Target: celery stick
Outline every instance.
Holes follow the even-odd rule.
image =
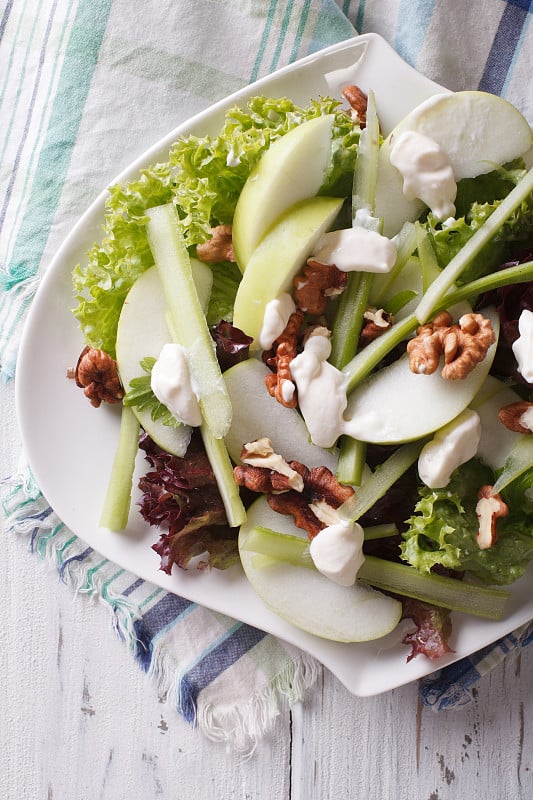
[[[383,334],[368,345],[344,366],[342,371],[348,379],[347,392],[351,392],[368,376],[377,365],[395,346],[399,344],[415,331],[419,324],[414,314],[410,314],[402,320],[396,323]]]
[[[357,579],[376,588],[416,599],[452,610],[490,619],[497,620],[503,616],[510,593],[505,590],[470,584],[462,581],[432,573],[421,573],[411,566],[405,564],[388,561],[374,556],[366,555],[365,560],[358,572]],[[255,553],[264,560],[253,564],[257,567],[270,566],[279,560],[300,567],[315,569],[309,551],[309,542],[302,537],[279,533],[270,529],[258,526],[249,533],[243,549]]]
[[[131,502],[132,481],[138,449],[138,443],[140,426],[136,416],[128,406],[122,406],[119,440],[112,467],[100,519],[100,526],[112,530],[124,530],[127,524]]]
[[[393,267],[388,273],[376,274],[374,280],[370,299],[372,304],[377,307],[381,307],[388,292],[391,286],[416,249],[417,243],[417,228],[412,222],[406,222],[401,229],[395,238],[397,249],[397,255],[395,263]]]
[[[426,439],[404,445],[395,451],[384,463],[377,467],[374,473],[358,488],[353,496],[339,507],[338,511],[340,515],[351,521],[355,521],[370,509],[407,470],[417,459]]]
[[[434,282],[441,272],[431,240],[427,231],[425,230],[417,223],[416,227],[417,235],[417,249],[421,267],[423,292],[426,292],[430,285]]]
[[[354,177],[352,197],[353,221],[354,226],[362,224],[357,218],[357,210],[366,209],[371,214],[365,216],[366,225],[376,230],[381,226],[380,221],[372,216],[375,206],[375,199],[377,180],[380,141],[379,124],[374,93],[370,89],[368,93],[366,115],[366,125],[360,135]]]
[[[464,300],[470,299],[474,299],[481,294],[499,288],[503,286],[530,282],[533,278],[533,261],[525,262],[524,263],[495,272],[465,284],[447,293],[437,308],[436,311],[450,307]]]
[[[146,213],[149,218],[146,229],[149,242],[163,285],[173,329],[179,342],[186,348],[190,356],[189,365],[193,382],[196,386],[203,418],[216,439],[223,438],[228,432],[231,422],[231,404],[215,353],[215,348],[198,297],[192,274],[189,256],[181,235],[177,215],[172,204],[149,209]]]
[[[204,424],[201,428],[201,433],[207,456],[213,470],[225,509],[228,522],[230,527],[239,527],[246,519],[246,512],[241,500],[238,487],[233,477],[233,467],[224,440],[214,438],[208,426]]]
[[[506,460],[502,471],[493,487],[492,494],[499,493],[524,472],[533,466],[533,442],[531,436],[525,435],[518,439]]]
[[[389,561],[372,556],[365,556],[365,560],[358,573],[358,579],[376,588],[413,598],[455,611],[495,620],[501,619],[504,614],[506,604],[510,596],[509,591],[471,584],[460,580],[431,573],[422,573],[408,565]]]
[[[384,523],[379,525],[364,527],[364,537],[365,541],[371,541],[384,538],[388,538],[399,535],[398,527],[393,523]]]
[[[533,190],[533,167],[524,178],[520,181],[450,262],[428,289],[422,298],[415,312],[416,317],[421,324],[425,323],[432,315],[442,301],[443,297],[452,285],[481,250],[499,230],[504,223]]]
[[[341,440],[339,457],[336,474],[336,478],[340,483],[358,486],[361,484],[365,464],[366,448],[366,443],[360,441],[344,435]]]
[[[331,340],[332,350],[329,362],[338,369],[342,369],[354,356],[357,351],[359,339],[364,319],[364,314],[368,306],[368,300],[372,284],[372,275],[368,273],[359,273],[353,272],[348,275],[347,287],[339,299],[333,327]]]

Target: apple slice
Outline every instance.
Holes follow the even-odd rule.
[[[291,291],[293,278],[302,268],[321,235],[331,227],[343,204],[343,199],[327,197],[316,197],[303,201],[288,209],[276,222],[253,252],[238,288],[234,307],[233,324],[255,339],[251,349],[258,349],[258,338],[263,321],[266,304],[284,292]]]
[[[243,188],[235,210],[232,235],[235,254],[240,269],[244,271],[253,252],[267,230],[286,209],[300,201],[315,196],[324,182],[330,157],[331,139],[334,115],[326,115],[304,122],[273,143],[252,171]]]
[[[497,167],[525,154],[530,148],[533,141],[531,129],[526,119],[512,104],[495,95],[478,91],[438,94],[426,100],[407,115],[388,136],[380,149],[378,171],[375,215],[384,219],[383,234],[393,236],[399,231],[404,222],[417,220],[425,206],[420,200],[408,201],[403,194],[403,180],[399,172],[390,163],[391,148],[395,137],[406,131],[414,131],[435,140],[447,154],[450,160],[456,181],[492,171]]]
[[[255,359],[250,359],[234,366],[223,374],[232,405],[233,411],[232,423],[228,434],[225,439],[228,452],[235,463],[239,463],[243,444],[264,437],[270,438],[275,452],[280,454],[287,460],[297,460],[310,468],[323,465],[335,473],[339,454],[335,451],[325,450],[315,445],[310,441],[308,432],[302,418],[296,410],[284,407],[268,394],[263,380],[270,371],[263,363]]]
[[[241,526],[239,536],[239,551],[244,570],[249,581],[255,591],[272,611],[295,626],[323,638],[341,642],[368,641],[383,637],[396,627],[401,617],[402,606],[400,602],[369,587],[358,583],[349,587],[342,587],[315,570],[268,559],[246,549],[247,538],[257,526],[270,528],[279,532],[299,536],[303,533],[295,527],[288,516],[281,515],[271,510],[265,498],[261,496],[248,510],[247,522]]]
[[[456,417],[470,404],[488,375],[496,350],[496,341],[489,349],[485,357],[466,378],[459,380],[445,380],[439,370],[430,375],[416,374],[411,371],[407,354],[403,356],[391,365],[380,370],[364,382],[350,395],[344,416],[349,422],[349,435],[366,442],[385,444],[396,444],[421,438],[441,428]],[[497,338],[499,331],[499,317],[494,310],[485,310],[484,315],[490,319]]]
[[[499,421],[498,413],[502,407],[517,402],[522,399],[512,388],[492,376],[488,376],[471,406],[479,415],[481,422],[481,437],[478,447],[477,456],[495,471],[501,469],[516,443],[523,435],[510,430]]]
[[[152,267],[140,276],[129,291],[123,306],[118,325],[116,345],[117,363],[122,384],[127,390],[132,379],[145,375],[139,363],[146,357],[158,358],[162,346],[172,340],[165,321],[166,302],[161,282],[156,267]],[[140,410],[134,408],[133,410],[142,427],[160,447],[172,454],[181,457],[185,455],[191,436],[191,428],[183,425],[177,428],[164,425],[159,421],[152,421],[150,409]],[[191,260],[195,284],[198,288],[200,301],[203,307],[207,306],[212,282],[212,271],[204,264],[196,260]]]

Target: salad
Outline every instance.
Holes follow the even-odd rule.
[[[478,92],[439,95],[416,109],[384,140],[373,97],[352,86],[345,89],[345,101],[321,97],[302,109],[288,99],[252,98],[246,107],[229,110],[219,136],[182,138],[172,147],[168,162],[143,171],[137,180],[110,189],[103,240],[90,251],[87,266],[74,268],[75,313],[87,344],[72,375],[95,407],[106,401],[122,405],[120,439],[102,512],[102,527],[124,529],[130,509],[134,463],[140,446],[149,465],[140,482],[139,511],[160,538],[153,543],[164,571],[192,566],[224,569],[240,560],[254,589],[277,613],[312,633],[346,642],[383,637],[404,616],[415,621],[416,632],[407,635],[413,651],[434,658],[447,652],[451,609],[497,618],[505,614],[506,586],[523,574],[533,554],[530,371],[533,183],[523,158],[531,144],[531,130],[518,111],[501,99]]]

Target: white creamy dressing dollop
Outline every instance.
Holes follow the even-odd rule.
[[[266,304],[262,326],[258,338],[261,349],[265,350],[269,350],[275,341],[285,329],[291,315],[295,312],[296,308],[294,301],[290,294],[286,291]]]
[[[421,480],[430,488],[442,488],[448,485],[452,474],[460,465],[467,462],[476,455],[481,437],[481,421],[479,415],[471,409],[465,409],[462,413],[435,433],[433,439],[422,448],[418,461],[418,470]]]
[[[324,575],[341,586],[350,586],[354,584],[358,572],[364,561],[363,549],[364,529],[356,522],[339,520],[321,530],[311,541],[309,550],[315,567]]]
[[[303,351],[292,360],[290,366],[291,374],[298,391],[298,399],[300,410],[305,421],[313,443],[327,449],[333,445],[343,429],[343,414],[347,404],[347,377],[327,361],[331,353],[331,344],[328,330],[322,326],[313,330],[305,343]]]
[[[415,131],[405,131],[392,139],[390,162],[400,173],[403,178],[403,192],[407,200],[421,199],[439,220],[447,220],[455,215],[455,200],[457,192],[457,186],[449,157],[436,141]]]
[[[321,263],[334,264],[340,270],[345,272],[356,271],[364,271],[374,273],[388,273],[394,265],[397,255],[397,249],[395,241],[384,236],[377,232],[357,225],[356,227],[328,232],[321,236],[314,254],[311,258]]]
[[[518,370],[524,379],[529,383],[533,383],[533,312],[529,310],[525,309],[521,312],[518,322],[519,336],[512,345],[512,349],[518,365]]]
[[[178,421],[188,425],[196,427],[202,425],[202,416],[193,380],[190,374],[187,353],[184,347],[176,343],[167,343],[163,347],[158,358],[153,367],[151,375],[151,387],[154,394],[159,401],[168,408]]]

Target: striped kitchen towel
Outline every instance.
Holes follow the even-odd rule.
[[[0,372],[6,382],[14,376],[20,329],[38,283],[63,238],[104,185],[140,153],[183,120],[244,85],[296,59],[360,32],[379,32],[418,70],[452,89],[479,87],[505,95],[533,120],[533,88],[529,85],[533,51],[530,0],[487,0],[467,4],[454,12],[446,0],[239,0],[147,0],[140,5],[120,0],[6,0],[0,12],[0,168]],[[249,752],[271,723],[283,698],[294,703],[314,684],[319,668],[313,659],[255,629],[209,611],[136,578],[102,558],[73,535],[49,507],[26,468],[2,485],[6,529],[27,535],[32,551],[50,559],[76,592],[98,596],[111,611],[114,625],[145,671],[157,677],[160,688],[187,719],[198,723],[207,735]],[[481,659],[466,659],[449,679],[445,669],[424,697],[434,708],[452,705],[458,689],[441,702],[449,686],[468,688],[503,653],[531,640],[517,635],[490,649]],[[5,452],[3,457],[15,465],[17,453]]]

